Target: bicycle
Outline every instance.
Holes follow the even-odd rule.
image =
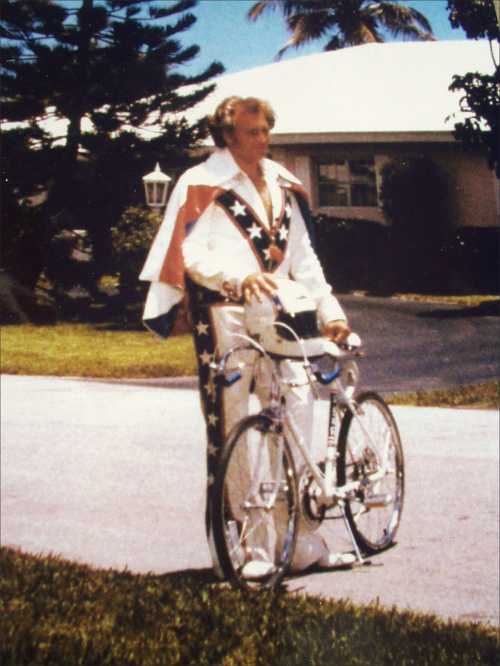
[[[315,398],[319,398],[318,385],[329,387],[329,411],[325,452],[320,462],[314,460],[286,409],[286,396],[293,384],[283,379],[280,369],[283,359],[265,351],[255,339],[241,334],[242,343],[228,350],[220,360],[212,365],[215,380],[228,387],[240,379],[243,362],[231,369],[228,362],[236,351],[254,349],[257,357],[255,363],[266,362],[271,366],[271,399],[269,404],[256,414],[246,416],[234,427],[223,448],[215,481],[211,507],[215,548],[224,574],[233,587],[276,587],[287,573],[293,556],[300,515],[313,530],[340,513],[349,536],[358,566],[367,563],[366,558],[392,547],[400,523],[404,496],[404,461],[402,444],[396,421],[384,399],[374,391],[355,393],[359,373],[356,359],[361,356],[359,337],[352,333],[346,344],[339,346],[330,342],[328,355],[334,366],[325,372],[321,367],[325,359],[310,359],[303,353],[302,363]],[[251,579],[243,575],[248,556],[263,551],[272,559],[272,569],[264,576]],[[298,477],[289,441],[294,443],[305,464],[305,471]]]

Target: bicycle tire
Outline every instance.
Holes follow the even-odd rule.
[[[233,587],[274,588],[283,578],[293,557],[298,526],[298,497],[296,473],[290,448],[283,434],[277,431],[271,418],[262,413],[244,418],[233,430],[224,446],[214,484],[212,499],[212,524],[215,548],[223,573]],[[250,559],[264,555],[263,560],[272,562],[273,569],[268,575],[251,580],[245,577],[245,566]],[[274,492],[274,502],[267,508],[257,508],[266,501],[270,502]],[[281,466],[278,459],[280,444],[282,445]],[[248,474],[251,467],[253,474]]]
[[[404,460],[402,444],[397,424],[390,409],[381,396],[375,392],[363,392],[355,400],[356,419],[349,409],[345,415],[340,429],[337,468],[337,480],[339,487],[356,480],[365,481],[358,490],[348,494],[345,506],[346,516],[359,548],[366,554],[371,555],[387,549],[395,543],[394,539],[400,524],[404,497]],[[388,466],[385,474],[377,481],[371,482],[368,477],[381,469],[381,464]],[[361,419],[371,436],[371,441],[367,438],[357,419]]]

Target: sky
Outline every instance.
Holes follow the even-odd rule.
[[[191,11],[198,19],[195,25],[183,33],[182,40],[185,46],[196,44],[201,48],[199,56],[181,69],[183,74],[197,74],[215,60],[221,62],[225,68],[225,73],[231,73],[260,66],[273,62],[277,52],[289,37],[280,11],[268,11],[255,22],[249,21],[245,16],[256,0],[199,0],[198,6]],[[443,40],[465,39],[465,33],[460,29],[452,29],[446,8],[448,0],[401,0],[401,4],[408,5],[418,10],[425,15],[431,24],[436,38]],[[290,49],[282,59],[294,58],[322,51],[322,45],[318,41],[299,49]]]

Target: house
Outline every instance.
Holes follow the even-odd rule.
[[[492,74],[494,66],[489,41],[461,41],[407,42],[364,45],[305,56],[219,77],[216,90],[188,115],[190,121],[211,113],[220,101],[230,95],[253,96],[266,99],[277,112],[277,120],[272,137],[272,157],[285,165],[301,179],[309,192],[314,212],[347,219],[363,219],[386,224],[380,203],[382,168],[392,158],[399,155],[426,155],[445,175],[450,195],[448,205],[452,224],[457,227],[498,227],[500,210],[499,182],[489,168],[483,151],[466,152],[453,136],[454,123],[464,118],[460,108],[460,94],[448,91],[454,75],[474,71]]]

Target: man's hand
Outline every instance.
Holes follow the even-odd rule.
[[[262,295],[264,294],[270,296],[277,290],[277,284],[269,273],[257,273],[247,276],[242,283],[242,294],[245,302],[249,302],[253,295],[255,296],[259,302],[262,302]]]
[[[339,344],[345,341],[351,332],[350,328],[346,321],[342,320],[333,320],[326,323],[323,329],[324,335],[336,343]]]

